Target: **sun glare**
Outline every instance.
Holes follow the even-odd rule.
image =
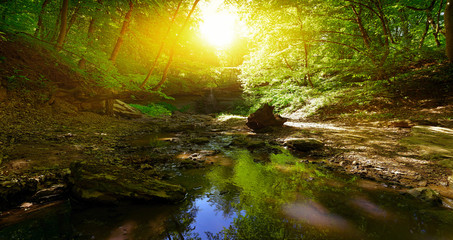
[[[212,45],[218,48],[223,48],[227,46],[232,43],[235,37],[236,33],[235,29],[236,21],[236,17],[235,15],[224,10],[218,10],[218,7],[213,6],[208,6],[202,10],[202,21],[200,25],[200,31],[203,37]]]

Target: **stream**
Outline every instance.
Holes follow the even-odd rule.
[[[171,182],[180,184],[188,190],[187,198],[179,204],[141,204],[118,206],[96,206],[88,208],[75,208],[67,201],[53,203],[51,207],[43,208],[5,226],[0,226],[0,240],[21,239],[106,239],[112,240],[127,239],[192,239],[453,239],[453,211],[444,208],[430,205],[383,184],[333,172],[305,159],[296,157],[286,150],[279,153],[270,153],[258,156],[246,148],[225,148],[221,153],[209,156],[207,162],[212,163],[206,167],[181,170],[171,167],[167,169]]]

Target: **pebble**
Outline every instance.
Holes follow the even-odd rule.
[[[32,204],[34,203],[27,202],[25,202],[21,204],[20,207],[21,208],[29,208],[34,205]]]

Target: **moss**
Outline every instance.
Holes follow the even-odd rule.
[[[129,168],[104,163],[94,162],[76,162],[71,165],[71,173],[70,180],[75,197],[84,200],[98,202],[110,202],[114,203],[126,200],[130,200],[151,201],[155,200],[178,201],[183,199],[185,195],[185,189],[178,185],[174,185],[151,177],[142,173]]]
[[[193,138],[189,140],[190,143],[199,144],[205,144],[209,142],[210,141],[208,137],[195,137],[197,138]]]

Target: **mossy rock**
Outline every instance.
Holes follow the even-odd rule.
[[[254,149],[266,147],[266,143],[264,140],[258,139],[253,139],[243,135],[239,135],[235,137],[230,144],[232,146],[241,147],[245,147],[249,149]]]
[[[416,188],[408,190],[407,193],[410,195],[434,206],[440,206],[442,203],[442,201],[439,193],[429,188],[425,188],[424,187],[420,188]]]
[[[96,203],[108,203],[117,204],[126,201],[158,201],[175,202],[183,200],[185,196],[185,189],[181,186],[168,183],[151,177],[142,173],[126,167],[103,163],[95,162],[84,162],[75,162],[70,165],[71,173],[69,180],[70,190],[73,197],[79,200]]]
[[[319,149],[323,147],[324,145],[325,144],[321,141],[313,138],[289,138],[284,140],[284,145],[295,150],[303,152],[307,152]]]
[[[189,142],[195,144],[205,144],[209,143],[210,139],[207,137],[198,137],[190,139],[189,138]]]

